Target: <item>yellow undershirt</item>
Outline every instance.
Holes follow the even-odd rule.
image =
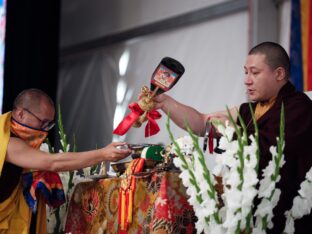
[[[276,96],[273,97],[268,100],[270,101],[264,102],[258,102],[256,106],[255,112],[255,116],[256,120],[257,120],[263,116],[274,104],[276,100]]]

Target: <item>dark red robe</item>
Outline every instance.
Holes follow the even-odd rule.
[[[277,207],[273,210],[274,214],[273,222],[275,227],[267,233],[281,234],[285,225],[285,217],[284,212],[292,207],[293,199],[297,194],[300,187],[300,183],[305,179],[305,175],[312,165],[312,102],[306,94],[300,92],[296,92],[294,86],[289,82],[283,86],[278,95],[274,104],[257,122],[259,130],[260,158],[260,179],[262,176],[262,169],[266,167],[272,156],[269,151],[270,146],[276,146],[276,138],[279,134],[281,106],[282,102],[284,103],[285,113],[285,146],[284,153],[286,162],[280,172],[281,180],[277,185],[281,190],[281,196]],[[312,233],[312,214],[295,221],[296,229],[295,233]],[[251,118],[251,114],[249,108],[248,103],[243,103],[240,108],[240,112],[247,126],[248,134],[254,134],[254,127]],[[252,103],[253,110],[255,110],[256,103]]]

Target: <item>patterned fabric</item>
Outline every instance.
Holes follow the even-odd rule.
[[[196,232],[194,223],[196,219],[193,209],[188,203],[185,188],[178,176],[179,174],[175,172],[157,172],[152,173],[145,173],[135,174],[136,180],[136,186],[134,195],[133,214],[133,218],[132,222],[127,229],[127,233],[160,233],[194,233]],[[89,182],[85,182],[78,184],[72,196],[68,213],[65,231],[73,234],[94,233],[118,233],[118,210],[119,190],[122,179],[118,178],[112,178]]]
[[[35,213],[37,209],[37,202],[36,193],[40,192],[46,204],[51,207],[56,208],[61,205],[65,202],[65,196],[61,179],[57,173],[50,172],[36,171],[31,172],[23,173],[22,178],[23,192],[26,202],[33,212]]]

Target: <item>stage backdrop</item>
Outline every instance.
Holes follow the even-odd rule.
[[[168,94],[180,102],[191,106],[204,113],[222,110],[227,106],[238,105],[246,100],[245,89],[243,82],[244,76],[243,68],[248,50],[249,39],[248,34],[248,10],[242,11],[173,30],[156,33],[92,50],[61,58],[57,99],[61,106],[64,118],[65,129],[72,142],[74,134],[78,144],[78,150],[86,150],[105,145],[113,140],[112,130],[129,111],[127,107],[129,103],[136,101],[141,87],[149,84],[152,73],[163,57],[170,56],[180,61],[185,67],[185,73],[178,83]],[[132,128],[124,137],[118,139],[132,143],[170,143],[165,126],[166,116],[162,112],[163,116],[158,123],[161,129],[157,135],[149,138],[144,138],[144,126],[139,129]],[[289,43],[290,1],[284,1],[280,9],[280,42],[287,50]],[[176,137],[187,134],[172,123],[172,129]],[[63,45],[67,45],[71,38],[68,32],[63,39]],[[73,11],[74,3],[70,7],[66,7],[67,11]],[[82,33],[92,29],[81,29]],[[68,28],[68,30],[78,30],[78,28]]]

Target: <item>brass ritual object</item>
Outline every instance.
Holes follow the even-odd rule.
[[[157,87],[154,91],[151,91],[147,86],[143,86],[141,89],[139,97],[138,105],[144,112],[136,121],[133,125],[133,127],[137,128],[141,127],[142,123],[144,123],[147,119],[147,113],[155,108],[156,104],[153,100],[153,98],[155,95],[158,89]]]

